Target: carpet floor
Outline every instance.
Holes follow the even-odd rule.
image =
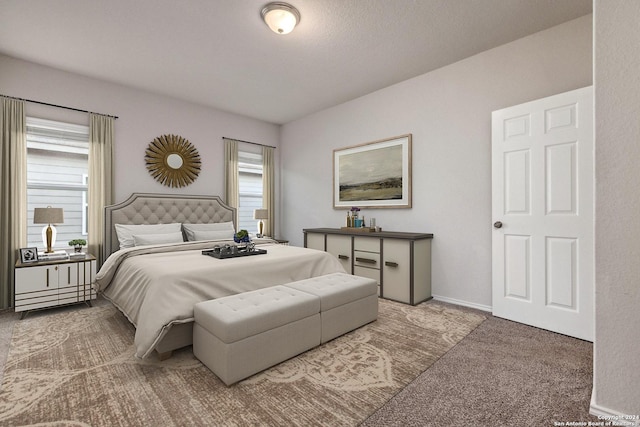
[[[260,425],[349,426],[361,424],[372,414],[383,416],[385,404],[457,344],[487,318],[486,314],[432,301],[413,307],[380,299],[379,319],[374,322],[227,388],[214,374],[194,358],[190,347],[177,351],[171,359],[163,361],[134,359],[133,341],[134,329],[121,313],[103,300],[91,307],[41,312],[14,323],[0,394],[0,425],[74,425],[111,426]],[[370,417],[369,426],[377,421]]]
[[[593,343],[490,316],[483,323],[415,380],[364,422],[364,427],[383,426],[532,426],[585,425],[602,420],[588,413],[592,388]]]

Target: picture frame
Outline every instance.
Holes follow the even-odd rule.
[[[30,247],[26,248],[21,248],[19,249],[20,253],[20,259],[21,263],[27,263],[38,262],[38,256],[37,247]]]
[[[372,208],[412,208],[412,133],[399,136],[334,150],[333,155],[333,180],[334,208],[348,209],[354,206]]]

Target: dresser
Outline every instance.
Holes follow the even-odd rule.
[[[434,234],[422,233],[380,231],[382,232],[362,232],[355,229],[314,228],[303,230],[305,247],[326,251],[337,257],[347,272],[351,274],[375,279],[378,283],[378,293],[380,297],[414,305],[431,298],[431,241]]]
[[[83,259],[77,259],[23,263],[18,261],[15,266],[15,311],[25,313],[30,310],[45,308],[74,303],[85,302],[90,305],[91,299],[96,299],[96,293],[91,284],[96,274],[96,258],[88,253]]]

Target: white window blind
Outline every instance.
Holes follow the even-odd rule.
[[[55,207],[64,209],[64,223],[57,226],[56,249],[69,249],[67,242],[72,239],[87,238],[86,219],[86,208],[88,181],[88,162],[89,130],[87,126],[27,117],[26,121],[27,135],[27,198],[28,220],[27,236],[28,246],[42,247],[42,224],[33,224],[33,211],[35,207]]]
[[[257,220],[253,219],[253,210],[262,208],[263,198],[263,186],[262,181],[263,165],[262,154],[238,150],[238,156],[239,194],[239,207],[238,214],[239,222],[238,229],[246,229],[249,233],[258,233]]]

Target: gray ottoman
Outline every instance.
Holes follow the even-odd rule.
[[[290,283],[284,286],[319,296],[321,301],[320,312],[322,328],[321,342],[323,343],[355,329],[377,319],[378,309],[377,282],[373,279],[341,273],[335,273]]]
[[[285,286],[272,287],[199,303],[194,306],[193,352],[195,356],[218,376],[225,384],[229,385],[241,380],[319,345],[321,333],[320,310],[320,300],[317,296]]]

